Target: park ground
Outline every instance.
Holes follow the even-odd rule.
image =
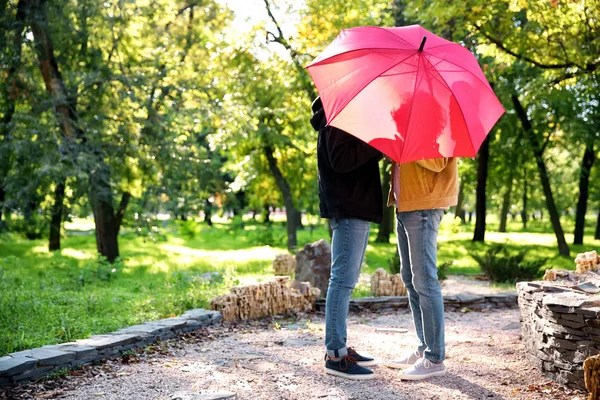
[[[585,400],[585,394],[561,386],[544,377],[526,358],[520,341],[519,312],[516,308],[483,312],[446,312],[447,375],[418,382],[400,381],[396,371],[383,366],[374,367],[376,380],[354,382],[324,374],[322,341],[325,317],[320,313],[303,314],[293,318],[270,318],[244,323],[224,323],[182,336],[124,357],[13,391],[9,395],[16,399],[47,398],[72,400],[91,399],[169,400],[174,399],[200,400],[211,394],[232,395],[235,400],[297,400],[312,399],[341,400],[356,399],[385,400],[520,399]],[[352,314],[349,319],[349,342],[362,352],[369,353],[382,362],[411,349],[414,344],[414,332],[408,310],[392,312]],[[380,328],[403,328],[407,331],[389,332]]]

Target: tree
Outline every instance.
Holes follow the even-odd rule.
[[[552,224],[557,240],[560,254],[566,256],[570,255],[569,247],[566,242],[560,221],[559,215],[555,204],[548,176],[548,172],[543,157],[544,146],[539,141],[538,137],[532,130],[532,126],[525,110],[519,100],[517,95],[513,95],[512,99],[516,112],[520,119],[526,134],[530,141],[538,167],[541,181],[546,199],[547,206]]]

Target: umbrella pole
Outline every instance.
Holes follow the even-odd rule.
[[[419,48],[419,52],[422,52],[426,41],[427,40],[427,36],[424,36],[421,43]]]

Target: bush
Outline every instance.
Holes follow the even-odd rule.
[[[448,276],[448,272],[447,272],[449,268],[453,263],[453,261],[448,261],[450,262],[445,262],[437,266],[438,278],[439,282],[446,280]]]
[[[391,274],[399,274],[400,272],[400,265],[401,267],[399,253],[397,247],[396,247],[393,258],[388,259],[388,269]]]
[[[503,283],[515,283],[518,281],[529,281],[538,279],[543,275],[544,269],[541,267],[547,262],[547,258],[533,260],[531,261],[523,261],[528,251],[521,251],[515,254],[511,254],[503,244],[498,244],[491,246],[484,254],[472,254],[471,257],[475,259],[480,266],[485,275],[494,282]]]

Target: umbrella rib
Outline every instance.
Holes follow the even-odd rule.
[[[386,32],[386,34],[392,35],[394,38],[399,39],[408,45],[412,47],[414,47],[414,45],[403,38],[390,31],[389,30],[382,27],[374,26],[373,27],[375,28],[382,31]]]
[[[415,80],[415,84],[412,93],[414,94],[418,85],[419,81],[419,67],[421,63],[421,57],[419,57],[417,68],[417,75]],[[409,131],[407,126],[406,130],[406,136],[404,140],[404,145],[402,148],[402,152],[400,156],[400,160],[402,160],[406,147],[407,142],[408,144],[408,137]],[[410,123],[413,107],[414,103],[414,99],[412,100],[407,120],[407,125]],[[421,76],[421,80],[423,79]]]
[[[321,65],[327,61],[330,61],[334,58],[354,52],[369,50],[394,50],[398,51],[399,50],[403,51],[410,52],[414,54],[415,50],[411,49],[397,49],[389,47],[370,47],[368,48],[362,48],[354,49],[334,54],[313,64],[307,65],[305,68],[309,69],[310,68]]]
[[[331,121],[328,122],[328,124],[332,124],[334,120],[338,117],[343,109],[370,84],[375,80],[380,77],[386,72],[390,70],[395,67],[409,58],[414,56],[416,54],[413,53],[389,67],[389,68],[376,75],[373,79],[370,80],[347,101],[344,105],[340,107],[340,112],[331,117]],[[339,81],[336,81],[327,87],[323,89],[324,91],[333,86]],[[417,67],[417,73],[418,71],[418,65]]]
[[[484,81],[479,77],[469,70],[464,68],[464,67],[446,59],[430,54],[430,56],[435,57],[438,59],[442,60],[451,64],[454,65],[459,68],[463,71],[470,74],[486,86],[490,86],[488,82]],[[458,72],[460,71],[455,71]]]
[[[460,113],[466,128],[469,129],[469,127],[466,120],[464,112],[460,103],[456,98],[456,96],[454,95],[452,90],[442,75],[438,73],[438,74],[441,79],[443,83],[449,91],[452,96],[455,97],[456,102],[460,110]],[[468,135],[469,140],[474,154],[475,153],[474,148],[472,137]]]

